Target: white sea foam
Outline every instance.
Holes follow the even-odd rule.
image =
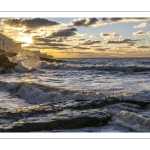
[[[17,65],[15,68],[15,71],[20,72],[26,72],[31,71],[36,68],[40,68],[41,64],[41,62],[38,56],[34,55],[31,56],[27,55],[29,56],[19,53],[18,55],[11,58],[9,59],[12,61],[18,64]]]
[[[22,107],[28,106],[29,105],[28,102],[27,104],[25,100],[17,98],[18,97],[12,97],[8,92],[4,91],[0,91],[0,108],[5,108],[9,110],[10,111],[12,111],[17,108]]]
[[[124,128],[128,128],[134,131],[150,131],[150,118],[143,117],[141,114],[139,114],[132,112],[126,111],[123,111],[119,112],[115,117],[114,116],[112,120],[113,120],[112,124],[116,124],[126,127]]]

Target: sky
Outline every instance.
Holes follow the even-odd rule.
[[[127,57],[150,57],[150,18],[144,17],[140,18],[138,17],[130,18],[120,17],[116,18],[94,17],[69,18],[51,18],[45,17],[39,18],[31,17],[29,18],[0,18],[0,33],[4,34],[15,41],[22,43],[22,48],[33,51],[39,51],[48,55],[51,55],[55,58],[105,58],[120,57],[118,58]]]

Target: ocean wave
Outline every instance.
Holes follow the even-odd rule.
[[[79,64],[63,63],[50,63],[42,62],[40,68],[41,69],[46,69],[57,70],[55,69],[64,70],[94,70],[105,71],[114,72],[112,71],[116,72],[120,71],[121,72],[131,73],[132,72],[149,72],[150,70],[150,68],[146,67],[134,66],[114,66],[108,65],[110,66],[93,65],[83,65]]]
[[[115,124],[120,125],[126,128],[128,128],[134,131],[138,132],[142,132],[146,131],[144,132],[150,131],[150,118],[145,117],[141,114],[139,113],[138,115],[138,113],[126,111],[125,110],[120,112],[114,117],[113,116],[112,123],[113,124]]]
[[[38,56],[34,55],[27,55],[19,53],[15,56],[10,58],[9,57],[10,61],[17,63],[16,68],[15,66],[15,71],[18,72],[22,73],[26,72],[30,72],[35,70],[39,68],[41,66],[41,62]]]
[[[25,100],[29,103],[32,104],[37,104],[45,102],[56,102],[64,100],[74,100],[78,99],[89,100],[95,100],[104,96],[102,93],[95,93],[95,91],[77,90],[72,90],[66,89],[43,85],[35,83],[19,82],[8,82],[0,81],[1,86],[0,87],[1,90],[5,90],[9,91],[12,96],[15,96]]]
[[[33,71],[37,69],[41,69],[60,70],[80,70],[78,71],[87,70],[96,70],[100,71],[117,72],[133,73],[140,72],[150,72],[150,67],[149,67],[146,65],[141,65],[144,63],[149,63],[147,62],[141,62],[137,64],[135,64],[135,62],[131,65],[130,63],[125,65],[122,63],[118,61],[118,65],[117,62],[108,63],[104,62],[106,63],[100,61],[99,63],[94,63],[94,60],[89,63],[90,62],[85,63],[78,61],[77,62],[69,61],[63,62],[63,61],[58,63],[56,62],[51,62],[41,61],[39,57],[35,55],[36,56],[30,56],[19,54],[10,59],[12,61],[18,64],[15,68],[15,71],[18,72],[24,72]]]
[[[58,102],[64,100],[93,100],[104,99],[108,97],[114,97],[120,100],[126,100],[130,99],[137,100],[148,100],[150,96],[150,91],[144,91],[146,90],[138,91],[132,91],[134,92],[129,91],[125,91],[123,90],[114,92],[114,90],[113,89],[107,90],[79,90],[69,89],[51,85],[49,84],[42,84],[34,82],[28,81],[30,82],[18,82],[0,81],[0,90],[5,90],[9,92],[11,94],[9,95],[15,96],[22,99],[26,100],[26,102],[33,104],[37,104],[45,102]]]

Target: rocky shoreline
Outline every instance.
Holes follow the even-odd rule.
[[[17,55],[17,53],[6,52],[2,50],[0,50],[0,74],[10,73],[14,72],[15,68],[17,65],[17,63],[11,62],[9,59],[9,57],[12,57]],[[45,61],[51,63],[55,62],[57,63],[66,62],[64,61],[51,58],[46,58],[40,57],[38,58],[42,61]]]
[[[150,102],[148,101],[137,101],[133,100],[121,101],[115,98],[111,97],[106,99],[101,99],[94,101],[75,100],[65,101],[61,101],[57,103],[50,102],[44,103],[37,105],[33,105],[16,109],[12,111],[2,108],[0,110],[0,132],[21,132],[48,131],[60,129],[74,129],[86,127],[94,127],[103,126],[107,124],[111,119],[114,115],[115,117],[118,112],[125,110],[131,112],[137,112],[140,110],[144,109]],[[120,108],[117,107],[118,104],[120,104]]]
[[[94,127],[105,126],[111,122],[112,118],[118,116],[116,115],[122,111],[126,111],[126,114],[132,112],[137,114],[142,111],[144,112],[146,107],[149,106],[150,102],[149,100],[145,100],[123,99],[121,100],[114,97],[109,97],[104,99],[90,100],[79,99],[73,100],[60,101],[56,103],[52,102],[48,102],[42,103],[35,105],[31,104],[30,106],[23,107],[16,109],[11,110],[9,109],[0,107],[0,132],[35,132],[35,131],[39,132],[46,131],[51,132],[52,130],[73,129],[77,129],[87,127]],[[8,57],[12,57],[17,55],[17,53],[2,53],[0,50],[0,74],[10,73],[14,72],[17,63],[11,62]],[[65,62],[60,60],[54,59],[43,58],[39,57],[41,61],[46,61],[51,63],[54,62],[58,63]],[[131,132],[135,130],[130,129]]]

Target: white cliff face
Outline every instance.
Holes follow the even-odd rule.
[[[14,52],[18,51],[18,47],[20,50],[21,46],[17,46],[19,45],[17,44],[11,39],[4,35],[0,33],[0,49],[7,51]]]

